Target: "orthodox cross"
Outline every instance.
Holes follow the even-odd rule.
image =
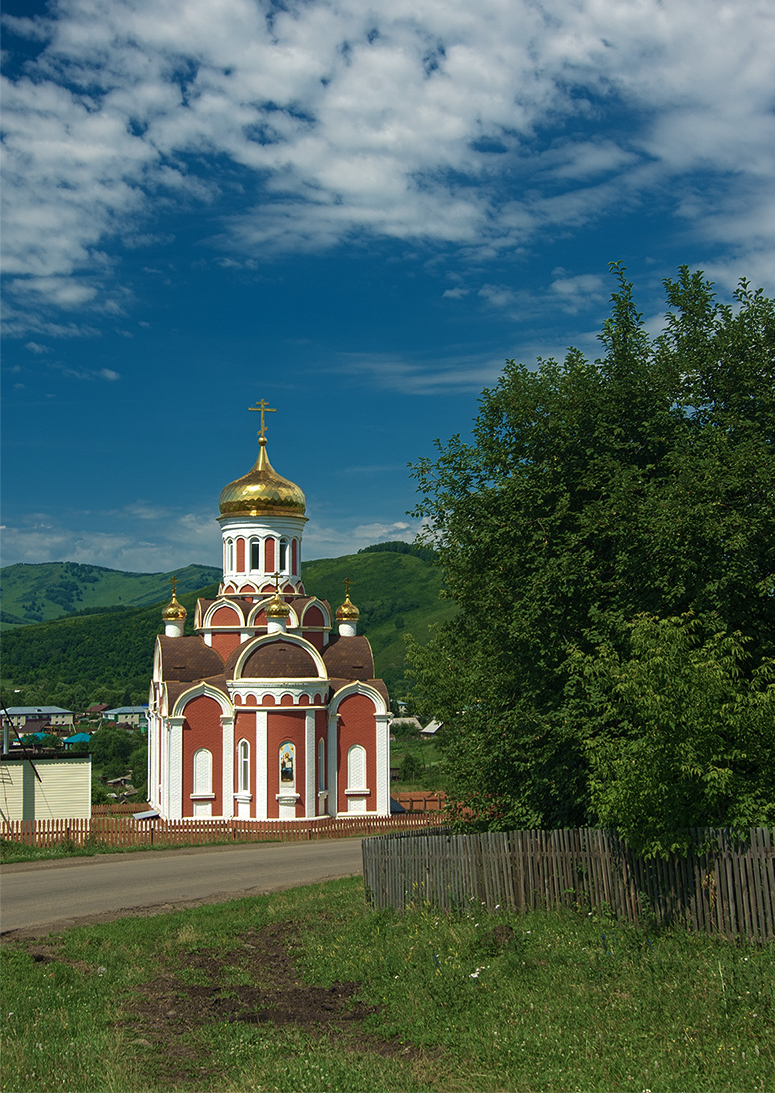
[[[174,600],[176,597],[176,591],[177,581],[178,581],[177,577],[173,575],[170,579],[170,583],[172,584],[172,596]]]
[[[273,575],[275,582],[275,594],[279,596],[279,584],[280,574],[277,570]]]
[[[258,435],[261,440],[265,439],[266,426],[265,425],[265,412],[277,412],[275,408],[269,408],[265,400],[262,397],[262,400],[254,406],[247,408],[251,411],[255,411],[260,412],[261,416],[260,423],[260,429],[257,435]]]
[[[346,590],[346,598],[349,599],[350,583],[350,579],[348,576],[344,581],[345,586]]]

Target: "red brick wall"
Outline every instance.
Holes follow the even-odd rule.
[[[245,562],[245,540],[239,537],[236,541],[236,573],[245,573],[246,569]]]
[[[265,564],[264,568],[266,573],[270,574],[274,572],[275,568],[275,540],[269,537],[265,542]]]
[[[210,625],[227,626],[241,626],[243,621],[240,614],[233,608],[229,606],[222,606],[215,611],[210,621]]]
[[[347,811],[347,754],[350,747],[356,744],[362,745],[366,750],[366,771],[367,785],[371,792],[366,799],[366,810],[371,811],[376,810],[376,724],[374,719],[375,709],[373,702],[368,697],[361,695],[351,695],[342,701],[338,710],[340,717],[339,724],[337,757],[338,779],[338,794],[337,809],[342,812]]]
[[[206,748],[212,753],[212,784],[211,789],[215,796],[212,800],[212,816],[223,815],[222,766],[222,748],[221,707],[215,700],[203,695],[194,699],[186,705],[183,729],[183,789],[182,816],[193,816],[193,803],[190,796],[193,791],[193,754],[200,748]]]
[[[220,654],[225,662],[229,656],[241,643],[240,633],[217,632],[212,633],[212,647]]]
[[[269,817],[279,817],[279,806],[275,796],[279,793],[279,748],[282,743],[289,741],[295,745],[295,773],[296,779],[295,792],[300,795],[296,803],[296,816],[303,818],[305,814],[305,731],[306,715],[304,710],[294,711],[286,712],[267,712],[267,732],[268,796],[267,811]]]
[[[236,712],[235,718],[234,741],[234,760],[233,765],[234,773],[233,792],[237,792],[239,783],[238,758],[238,747],[240,740],[246,739],[250,746],[250,791],[252,798],[250,805],[250,816],[255,818],[256,814],[257,781],[256,758],[256,712]]]

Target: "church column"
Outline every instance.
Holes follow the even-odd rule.
[[[165,816],[170,819],[182,819],[183,779],[183,726],[185,718],[181,716],[168,718],[167,733],[167,770],[166,803]]]
[[[337,757],[338,743],[338,724],[339,714],[329,712],[328,725],[328,810],[330,815],[336,816],[338,811],[338,784],[339,774]]]
[[[268,771],[267,767],[268,733],[268,718],[266,710],[258,710],[256,716],[255,762],[256,778],[255,792],[256,806],[256,819],[266,819],[268,814]]]
[[[390,805],[389,786],[390,782],[389,759],[389,725],[391,718],[391,713],[382,714],[375,714],[376,733],[377,789],[376,810],[378,815],[390,815]]]
[[[315,740],[315,709],[306,710],[305,721],[305,818],[314,818],[317,811],[317,787],[316,776],[317,760]]]
[[[235,815],[234,802],[234,755],[235,749],[234,730],[235,720],[234,715],[222,715],[220,719],[222,730],[222,784],[223,816],[230,819]]]

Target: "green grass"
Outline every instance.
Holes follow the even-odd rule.
[[[390,742],[390,768],[401,770],[406,755],[410,755],[417,760],[417,775],[408,781],[399,777],[398,781],[391,782],[391,793],[425,790],[435,791],[444,789],[444,780],[441,764],[441,751],[437,742],[433,740],[420,739],[415,736],[401,736]]]
[[[516,1091],[763,1091],[775,1088],[775,948],[737,945],[676,932],[658,934],[574,914],[508,915],[473,906],[459,916],[444,916],[425,906],[403,915],[366,910],[361,881],[357,878],[221,905],[70,930],[46,941],[54,960],[36,960],[25,945],[4,946],[3,1089],[17,1093],[32,1091],[254,1091],[349,1090]],[[164,971],[175,973],[180,989],[199,990],[204,977],[182,969],[215,952],[226,970],[224,991],[240,992],[247,980],[236,955],[252,931],[291,922],[298,926],[296,966],[308,984],[359,983],[357,1000],[376,1010],[346,1030],[320,1035],[289,1025],[186,1021],[185,1007],[168,1042],[149,1042],[130,1011],[144,984],[161,985]]]
[[[190,848],[191,844],[183,842],[179,845],[159,844],[141,844],[129,846],[115,845],[96,838],[90,838],[81,846],[66,842],[50,847],[38,847],[25,845],[9,840],[0,839],[0,863],[6,865],[24,862],[63,859],[77,857],[88,857],[103,854],[130,853],[152,851],[166,851]],[[202,846],[235,845],[232,837],[221,836],[195,845]],[[268,843],[278,840],[263,838],[255,842]]]

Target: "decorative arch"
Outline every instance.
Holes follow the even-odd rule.
[[[275,635],[259,635],[245,643],[241,648],[233,669],[233,677],[235,681],[243,678],[243,672],[248,659],[263,648],[278,643],[295,646],[312,660],[318,678],[327,679],[327,670],[320,654],[311,643],[295,634],[285,633],[279,638]],[[310,674],[299,678],[311,678]]]
[[[219,597],[205,611],[203,619],[203,628],[215,626],[244,627],[244,616],[240,605],[231,601]]]
[[[368,684],[361,681],[354,681],[339,689],[332,698],[329,706],[330,714],[336,715],[343,700],[352,695],[360,695],[368,698],[374,703],[376,715],[387,715],[388,711],[386,702],[380,692]]]
[[[171,717],[185,717],[185,708],[189,702],[198,697],[204,696],[212,699],[220,705],[222,716],[233,716],[233,704],[223,692],[204,681],[195,684],[180,694],[175,702],[171,711]]]
[[[301,615],[302,625],[313,626],[331,627],[332,622],[331,613],[326,608],[322,601],[316,598],[312,598],[306,605],[303,610]]]

